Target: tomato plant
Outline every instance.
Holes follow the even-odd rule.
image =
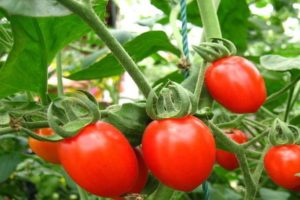
[[[122,133],[111,125],[105,122],[98,121],[97,123],[89,125],[84,128],[75,136],[62,141],[59,146],[59,153],[62,166],[71,177],[77,183],[83,188],[92,193],[100,196],[109,197],[116,197],[130,191],[135,184],[138,176],[138,163],[134,152],[130,145]]]
[[[213,62],[211,66],[209,66],[205,74],[205,82],[208,89],[213,98],[217,101],[223,106],[229,110],[236,113],[253,113],[257,111],[262,105],[265,101],[266,97],[266,90],[264,80],[260,73],[252,63],[246,59],[238,56],[229,56],[231,57],[226,57]]]
[[[290,145],[284,145],[271,147],[266,154],[264,158],[264,166],[269,177],[278,185],[287,189],[296,191],[300,191],[300,177],[296,175],[300,173],[300,146],[298,145],[288,144]]]
[[[168,186],[178,190],[191,191],[201,184],[210,175],[215,159],[215,154],[216,152],[214,139],[208,127],[200,120],[192,116],[187,116],[187,117],[175,119],[165,119],[151,122],[146,129],[142,141],[142,150],[146,163],[150,170],[160,181]]]
[[[233,170],[239,167],[239,164],[235,154],[224,150],[218,149],[217,148],[216,156],[216,160],[219,165],[228,170]],[[231,129],[225,131],[226,135],[234,141],[240,144],[247,142],[247,136],[241,131],[237,129]]]
[[[59,143],[58,142],[54,142],[40,141],[36,139],[30,137],[28,140],[29,147],[30,147],[32,151],[40,157],[47,161],[55,164],[59,164],[60,162],[58,152],[58,147]],[[38,129],[36,132],[37,134],[45,136],[53,135],[53,130],[50,128],[41,128],[43,129]]]

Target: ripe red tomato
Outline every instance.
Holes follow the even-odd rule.
[[[224,150],[218,149],[217,148],[216,159],[218,164],[224,168],[228,170],[233,170],[239,167],[239,164],[235,154]],[[236,142],[240,144],[247,142],[248,138],[247,137],[243,132],[237,129],[232,129],[228,131],[226,131],[226,135],[230,138]]]
[[[59,164],[60,162],[58,154],[58,148],[59,142],[56,142],[40,141],[33,138],[29,137],[28,142],[29,146],[33,152],[39,156],[40,157],[47,161],[55,164]],[[50,128],[42,128],[35,131],[35,132],[40,135],[47,136],[53,135],[53,130]]]
[[[300,191],[300,177],[295,175],[300,172],[300,146],[293,144],[286,144],[288,145],[275,146],[269,149],[264,158],[264,166],[267,173],[270,178],[274,182],[278,185],[284,188],[295,191]]]
[[[144,133],[142,141],[142,150],[144,157],[146,163],[153,175],[166,185],[177,190],[190,191],[194,189],[207,179],[211,172],[214,164],[216,151],[214,138],[209,129],[201,120],[193,116],[189,116],[181,118],[174,118],[152,121],[147,127]]]
[[[89,192],[96,195],[104,197],[117,197],[127,192],[135,185],[138,175],[138,163],[134,152],[130,144],[122,133],[112,125],[105,122],[98,121],[94,124],[91,124],[82,129],[78,134],[73,137],[64,139],[59,146],[59,154],[61,162],[65,170],[76,183]]]
[[[211,66],[209,66],[205,74],[205,82],[209,92],[213,98],[223,106],[229,110],[236,113],[252,113],[257,111],[264,102],[266,98],[266,90],[264,80],[257,69],[251,62],[246,59],[242,57],[236,56],[229,56],[231,57],[226,57],[213,62]]]

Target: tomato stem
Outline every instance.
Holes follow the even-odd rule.
[[[47,121],[40,121],[38,122],[21,122],[21,126],[32,129],[36,129],[41,128],[49,127],[49,125]],[[3,127],[5,128],[0,128],[0,135],[8,134],[9,133],[18,132],[19,130],[18,128],[8,127]]]
[[[267,97],[266,102],[264,103],[268,103],[279,97],[288,90],[296,85],[300,79],[300,76],[296,78],[287,85],[278,91],[274,93]]]
[[[216,125],[220,128],[226,128],[237,127],[240,122],[245,116],[246,115],[240,115],[238,116],[234,119],[231,121],[223,123],[218,124]]]
[[[205,33],[206,40],[208,40],[210,38],[222,38],[222,34],[221,31],[217,14],[217,10],[216,8],[218,7],[219,1],[207,0],[205,1],[201,0],[197,0],[198,6],[200,13]]]
[[[137,65],[130,56],[121,45],[111,34],[108,30],[103,22],[97,15],[91,7],[84,4],[79,3],[74,0],[57,0],[62,4],[68,8],[83,19],[95,32],[99,37],[104,42],[114,55],[120,63],[133,79],[145,97],[147,97],[152,88],[145,77],[139,69]]]
[[[288,116],[291,109],[291,102],[293,97],[294,91],[294,87],[292,87],[289,92],[288,99],[284,115],[284,122],[287,122],[288,120]]]
[[[263,138],[268,135],[270,130],[268,129],[266,130],[259,135],[255,136],[257,137],[250,138],[252,139],[247,142],[241,145],[245,148],[246,148],[254,144]]]

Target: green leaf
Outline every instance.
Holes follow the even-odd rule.
[[[242,200],[242,196],[233,190],[227,187],[225,186],[227,185],[221,185],[215,184],[212,186],[211,197],[212,195],[211,199],[214,200]]]
[[[218,16],[222,32],[224,38],[231,40],[237,47],[237,49],[241,52],[245,51],[247,47],[248,26],[247,26],[250,13],[247,2],[244,0],[222,0],[218,10]],[[193,1],[188,5],[187,10],[187,21],[202,27],[202,23],[200,17],[197,1]],[[151,0],[151,3],[156,7],[164,12],[168,17],[171,10],[171,5],[168,0]]]
[[[265,55],[260,58],[260,62],[263,68],[274,71],[281,71],[296,70],[300,70],[300,56],[296,57],[289,58],[277,55]]]
[[[282,191],[277,191],[265,188],[261,188],[259,191],[260,195],[262,199],[263,200],[271,200],[269,199],[276,200],[289,200],[287,199],[291,196],[290,195],[288,192]]]
[[[37,17],[54,16],[60,16],[69,15],[71,12],[55,0],[4,0],[0,0],[0,7],[4,9],[8,13],[11,15],[20,15]]]
[[[147,125],[151,120],[146,113],[145,108],[145,103],[126,103],[121,106],[115,105],[108,108],[106,113],[100,119],[111,124],[118,128],[128,139],[132,145],[137,145],[141,143],[142,133],[143,135],[144,130]]]
[[[178,56],[180,55],[180,51],[173,46],[170,42],[167,36],[164,32],[160,31],[151,31],[142,34],[138,36],[124,45],[125,49],[134,60],[136,62],[138,62],[158,51],[167,51],[173,53]],[[100,61],[95,63],[87,68],[70,75],[71,76],[66,77],[73,80],[82,80],[99,79],[103,78],[123,74],[124,70],[112,53],[110,53]]]
[[[85,33],[89,31],[88,27],[79,17],[72,15],[68,16],[60,17],[54,17],[36,18],[20,16],[11,16],[8,18],[11,24],[14,40],[14,45],[4,65],[0,69],[0,98],[7,96],[20,91],[30,91],[37,92],[42,94],[46,92],[47,80],[47,68],[58,51],[66,45],[74,40],[80,38]],[[106,0],[101,3],[97,4],[97,13],[104,13],[99,11],[105,9]]]
[[[10,153],[8,154],[0,155],[0,183],[6,180],[15,170],[17,166],[21,161],[22,160],[19,154],[15,153]]]

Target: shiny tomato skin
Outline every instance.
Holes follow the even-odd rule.
[[[142,150],[145,161],[149,169],[158,180],[164,184],[176,190],[191,191],[194,189],[207,179],[211,172],[214,164],[216,151],[214,138],[209,129],[201,120],[193,116],[189,116],[181,118],[174,118],[152,121],[147,127],[144,133],[142,141]]]
[[[275,146],[270,148],[266,154],[264,158],[264,166],[267,173],[271,180],[278,185],[284,188],[294,191],[300,191],[300,177],[295,175],[300,172],[300,146],[293,144],[286,144],[288,145]]]
[[[55,142],[41,141],[35,139],[31,137],[29,137],[28,142],[29,146],[34,153],[40,157],[47,161],[55,164],[59,164],[60,162],[58,152],[58,148],[59,142]],[[54,134],[52,129],[50,128],[42,128],[35,131],[35,132],[40,135],[45,136],[49,136]]]
[[[98,121],[94,124],[91,124],[82,129],[78,134],[70,138],[67,138],[62,141],[59,146],[59,154],[63,167],[73,180],[84,189],[93,194],[104,197],[116,197],[128,192],[135,185],[138,175],[138,163],[134,152],[130,144],[122,133],[112,125],[105,122]]]
[[[217,148],[216,159],[217,163],[225,169],[229,170],[233,170],[239,167],[239,164],[237,158],[235,154],[224,150],[218,149]],[[230,138],[236,142],[240,144],[247,142],[248,139],[246,135],[241,131],[237,129],[232,129],[228,131],[226,131],[226,135]]]
[[[142,154],[141,150],[137,148],[134,148],[135,153],[137,158],[139,171],[138,176],[138,177],[134,186],[128,193],[140,193],[142,191],[146,184],[148,177],[148,167],[147,167]]]
[[[223,106],[229,110],[235,113],[253,113],[257,111],[265,101],[267,95],[266,90],[264,79],[256,68],[251,62],[246,59],[242,57],[236,56],[232,56],[228,57],[225,57],[214,62],[207,69],[205,76],[205,83],[209,92],[214,99]]]

